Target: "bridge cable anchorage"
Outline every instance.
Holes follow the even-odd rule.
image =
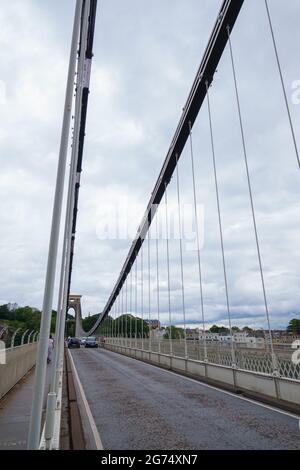
[[[279,54],[276,42],[274,30],[273,26],[269,7],[268,0],[265,0],[265,4],[268,21],[270,29],[271,36],[277,63],[283,94],[286,107],[291,133],[296,156],[299,168],[300,170],[300,159],[297,142],[293,123],[289,105],[286,90],[283,76],[282,67],[280,61]]]
[[[186,331],[186,318],[185,295],[184,279],[183,258],[183,254],[182,241],[183,235],[182,230],[181,209],[180,190],[179,169],[178,160],[178,156],[176,153],[176,175],[177,197],[178,217],[179,239],[180,265],[181,275],[181,281],[182,303],[183,320],[184,332],[184,340],[185,358],[188,358],[187,342]]]
[[[265,285],[261,254],[259,239],[258,234],[252,187],[248,162],[248,158],[245,135],[240,102],[235,64],[230,34],[230,27],[227,26],[228,39],[231,62],[233,77],[236,99],[239,120],[242,143],[245,166],[251,209],[253,225],[254,230],[257,253],[262,289],[263,297],[268,328],[272,362],[274,376],[278,374],[278,370],[277,359],[274,352],[273,342],[270,319],[268,304]]]
[[[129,345],[130,343],[130,350],[132,347],[132,314],[133,310],[132,305],[132,295],[133,285],[132,287],[133,282],[132,277],[133,265],[131,262],[130,275],[130,305],[129,320],[130,324],[129,331],[130,340]]]
[[[212,122],[212,118],[210,100],[209,88],[209,84],[206,80],[206,83],[208,112],[209,125],[211,144],[214,178],[215,188],[217,207],[219,228],[222,257],[223,270],[226,301],[227,313],[230,333],[231,339],[231,345],[232,367],[236,368],[236,359],[232,329],[228,287],[227,274],[224,245],[222,221],[220,204],[218,179],[217,170],[215,150],[214,138]]]
[[[144,293],[143,284],[143,250],[144,248],[142,244],[141,249],[141,311],[142,317],[141,332],[142,342],[141,347],[143,351],[144,348],[144,306],[143,297]]]
[[[170,281],[170,265],[169,244],[169,225],[168,218],[169,220],[168,209],[168,201],[167,188],[167,184],[165,181],[165,193],[164,191],[165,199],[165,212],[166,240],[167,270],[168,292],[168,301],[169,323],[169,339],[170,355],[173,355],[172,330],[172,326],[171,307]]]
[[[150,242],[150,233],[151,227],[149,224],[149,227],[147,237],[148,237],[147,241],[148,251],[147,249],[148,259],[148,307],[149,311],[148,332],[149,338],[148,341],[148,350],[150,351],[152,350],[151,333],[152,328],[151,327],[151,263]]]
[[[156,271],[157,291],[157,302],[158,322],[158,332],[159,334],[160,326],[160,300],[159,279],[159,231],[158,226],[159,220],[158,215],[159,217],[159,211],[157,211],[156,214]],[[158,341],[158,352],[160,355],[161,351],[161,344],[159,335],[157,339]]]
[[[191,159],[192,177],[193,195],[194,211],[196,231],[197,255],[198,266],[199,286],[200,303],[202,318],[203,341],[204,349],[204,361],[207,362],[208,360],[207,351],[207,347],[205,331],[205,323],[204,302],[203,295],[202,274],[201,257],[200,250],[199,227],[199,221],[197,205],[196,187],[195,180],[194,157],[193,145],[192,130],[191,122],[189,122],[190,152]],[[200,346],[200,328],[199,330],[199,348]]]

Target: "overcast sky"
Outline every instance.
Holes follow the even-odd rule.
[[[82,294],[84,315],[101,312],[121,269],[131,243],[130,239],[103,240],[101,233],[107,221],[107,210],[128,206],[138,210],[129,212],[129,223],[137,228],[168,149],[221,4],[220,0],[106,0],[99,1],[85,145],[72,285],[72,292]],[[42,308],[43,292],[71,34],[75,2],[71,0],[1,0],[0,27],[0,151],[1,161],[0,184],[0,304],[10,301]],[[300,174],[293,147],[263,0],[246,0],[232,36],[261,250],[272,327],[285,327],[290,319],[300,315],[300,183]],[[237,113],[229,56],[226,48],[211,90],[211,100],[228,280],[229,298],[233,324],[265,327],[266,323]],[[201,228],[204,238],[201,254],[203,275],[204,309],[207,323],[228,325],[206,102],[193,129],[197,196],[202,211]],[[300,5],[298,0],[269,0],[296,136],[299,143],[300,105],[292,102],[293,83],[300,78],[299,48],[300,40]],[[197,252],[184,242],[183,265],[187,324],[200,324],[199,292]],[[173,322],[182,323],[182,306],[178,239],[170,242],[171,262],[171,301]],[[190,153],[187,145],[179,164],[182,204],[192,203]],[[166,324],[168,315],[165,243],[162,239],[159,244],[161,319]],[[151,243],[151,316],[156,318],[155,244]],[[168,191],[171,205],[176,208],[176,181],[172,181]],[[53,306],[56,310],[57,285]]]

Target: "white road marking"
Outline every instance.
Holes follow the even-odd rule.
[[[100,436],[95,422],[88,403],[85,395],[84,390],[78,375],[74,362],[73,358],[69,350],[68,351],[69,356],[71,363],[71,364],[73,371],[81,396],[86,412],[92,432],[97,450],[104,450]]]
[[[233,397],[256,405],[270,410],[290,417],[299,421],[299,429],[300,427],[300,416],[280,409],[243,396],[235,394],[235,393],[228,391],[222,389],[205,383],[195,379],[180,374],[171,370],[166,369],[143,361],[130,356],[127,356],[120,353],[116,353],[122,355],[130,359],[133,359],[139,362],[143,362],[146,365],[163,371],[198,384],[198,385],[206,387],[217,391]],[[116,352],[114,351],[107,350],[111,352]]]

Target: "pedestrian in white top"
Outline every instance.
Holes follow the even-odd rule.
[[[54,346],[54,341],[52,337],[52,335],[50,335],[48,342],[48,348],[47,363],[49,364],[51,362],[52,358],[52,354]]]

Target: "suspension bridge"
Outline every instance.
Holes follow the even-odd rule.
[[[96,449],[299,449],[300,377],[299,354],[290,345],[282,346],[275,341],[270,299],[260,233],[262,221],[257,212],[247,128],[247,110],[242,101],[238,58],[235,52],[234,29],[247,2],[242,0],[224,0],[212,26],[212,31],[168,150],[141,221],[137,220],[138,229],[116,281],[106,302],[93,327],[87,333],[82,326],[81,295],[71,295],[80,182],[82,170],[97,7],[97,0],[77,0],[74,21],[46,276],[40,332],[33,332],[32,341],[14,348],[13,341],[7,353],[6,374],[14,367],[16,362],[29,357],[21,372],[4,390],[0,412],[0,448],[19,446],[31,449],[58,449],[63,447]],[[220,147],[215,125],[218,108],[215,93],[215,76],[226,53],[229,59],[227,82],[233,93],[232,116],[227,115],[238,136],[231,151],[243,167],[243,193],[247,196],[249,210],[248,225],[253,244],[252,258],[265,328],[260,342],[253,338],[253,345],[233,329],[236,309],[232,301],[229,281],[233,264],[224,223],[224,199]],[[216,307],[220,299],[206,290],[207,263],[203,259],[203,220],[199,199],[199,153],[197,149],[201,117],[201,132],[208,143],[206,153],[209,163],[200,164],[203,177],[210,180],[214,203],[216,226],[214,249],[220,253],[221,291],[228,332],[220,343],[213,340],[207,332],[212,304]],[[264,12],[278,86],[278,99],[282,101],[282,118],[289,141],[287,165],[293,166],[292,172],[299,178],[300,163],[296,132],[277,41],[278,32],[273,27],[271,1],[263,0]],[[67,197],[63,234],[53,365],[46,366],[62,214],[66,167],[72,115],[74,119]],[[99,348],[67,350],[65,346],[66,315],[72,307],[75,311],[75,337],[96,336]],[[188,337],[190,297],[196,298],[198,331],[192,338]],[[187,249],[184,208],[187,203],[195,237],[192,250]],[[193,262],[192,281],[187,282],[186,272]],[[172,332],[180,324],[184,333],[178,337]],[[25,407],[27,420],[18,420]],[[35,363],[35,373],[24,376]],[[163,336],[159,334],[162,323],[165,327]],[[174,238],[174,225],[178,234]]]

